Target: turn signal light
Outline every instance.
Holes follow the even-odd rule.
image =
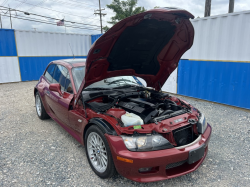
[[[117,160],[118,160],[129,163],[133,163],[133,160],[120,157],[121,156],[117,156]]]

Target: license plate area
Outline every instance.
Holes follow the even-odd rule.
[[[205,151],[205,144],[204,144],[199,147],[193,150],[189,151],[188,164],[192,164],[196,162],[201,159],[204,155]]]

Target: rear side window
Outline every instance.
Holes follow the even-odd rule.
[[[52,82],[55,83],[59,83],[61,85],[61,89],[62,91],[66,91],[65,84],[67,77],[66,79],[68,72],[67,68],[65,68],[65,67],[61,65],[57,65],[57,66],[54,73],[53,80]]]
[[[44,76],[45,76],[46,79],[50,82],[54,81],[53,80],[53,76],[56,65],[55,64],[51,64],[47,69]]]

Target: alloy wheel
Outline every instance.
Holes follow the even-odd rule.
[[[41,101],[39,96],[37,93],[36,98],[36,107],[37,113],[40,117],[41,115]]]
[[[101,137],[95,132],[91,132],[87,138],[87,145],[88,155],[91,163],[96,170],[101,173],[105,172],[105,171],[107,168],[108,164],[108,160],[107,151],[104,143]]]

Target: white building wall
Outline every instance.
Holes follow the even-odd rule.
[[[20,73],[19,69],[18,58],[16,57],[0,57],[0,83],[15,82],[19,82],[20,80]]]
[[[237,61],[250,61],[250,51],[249,53],[250,45],[250,11],[245,11],[241,12],[227,14],[215,16],[193,19],[191,21],[194,27],[195,33],[194,42],[192,47],[182,57],[182,59],[212,60]]]
[[[70,44],[72,49],[75,56],[87,56],[89,50],[91,45],[91,36],[89,35],[76,34],[58,33],[43,32],[33,31],[27,31],[15,30],[17,50],[18,52],[18,56],[73,56],[69,44]]]
[[[162,88],[162,91],[173,93],[175,93],[176,95],[177,91],[177,67],[171,74],[165,83]]]
[[[177,91],[177,67],[171,74],[167,80],[162,87],[162,91],[173,93],[175,93],[176,95]],[[146,82],[144,81],[145,80],[139,77],[137,77],[144,86],[147,86]]]

